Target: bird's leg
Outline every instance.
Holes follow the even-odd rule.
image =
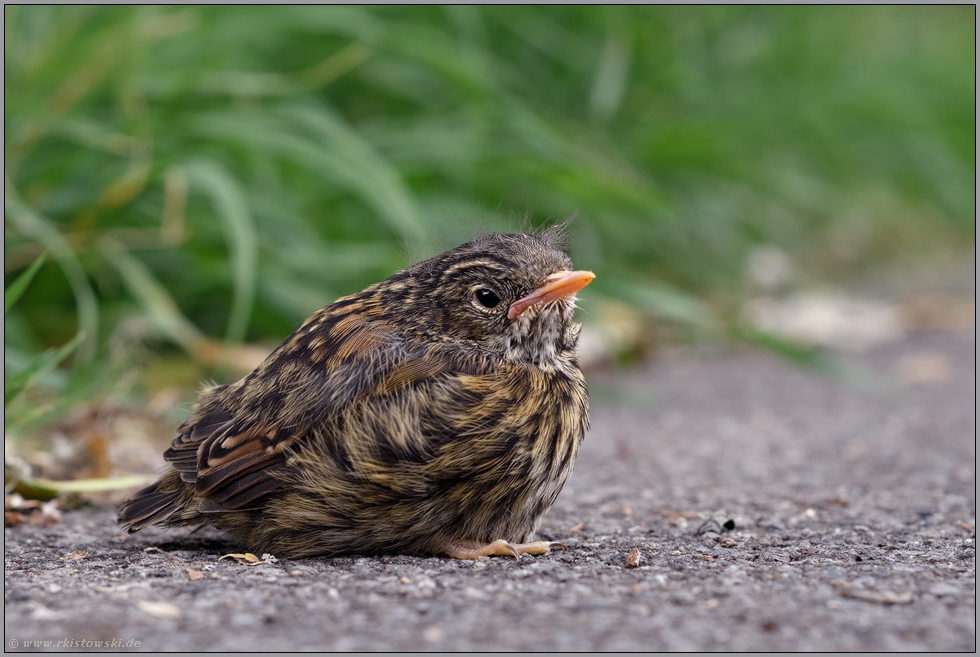
[[[541,541],[519,544],[513,544],[501,539],[483,545],[470,541],[454,541],[446,543],[439,551],[453,558],[473,560],[483,556],[512,556],[519,559],[521,553],[542,554],[549,552],[552,548],[559,548],[564,549],[564,545],[557,542]]]

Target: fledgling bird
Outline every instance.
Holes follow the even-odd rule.
[[[445,554],[459,559],[547,552],[558,543],[529,540],[570,474],[589,421],[587,388],[575,354],[580,325],[573,323],[575,294],[595,277],[590,271],[573,271],[570,259],[558,248],[560,228],[540,234],[489,234],[415,265],[314,313],[252,373],[235,383],[205,389],[165,455],[170,471],[122,505],[118,520],[132,533],[148,525],[212,525],[231,534],[251,550],[289,557],[359,553]]]

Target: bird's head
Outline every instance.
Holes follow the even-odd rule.
[[[572,262],[556,245],[556,238],[548,233],[541,235],[497,233],[483,236],[436,257],[416,264],[380,284],[375,292],[381,297],[381,306],[398,314],[388,320],[396,322],[404,333],[427,339],[455,341],[478,346],[513,361],[544,365],[552,363],[557,356],[573,352],[577,341],[578,325],[573,324],[575,293],[592,281],[594,274],[587,271],[573,271]]]

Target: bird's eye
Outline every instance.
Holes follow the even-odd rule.
[[[476,291],[475,296],[481,305],[487,308],[494,308],[499,304],[500,300],[498,296],[491,290],[484,288]]]

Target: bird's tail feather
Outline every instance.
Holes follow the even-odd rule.
[[[141,490],[134,496],[125,502],[118,513],[117,521],[132,533],[150,525],[167,524],[169,519],[186,505],[186,493],[185,488],[180,481],[178,473],[174,471],[164,476],[155,483]]]

